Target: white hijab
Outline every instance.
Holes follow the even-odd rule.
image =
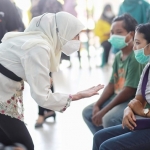
[[[84,26],[82,24],[77,18],[70,14],[66,12],[59,12],[55,14],[51,13],[47,13],[40,16],[36,17],[32,19],[29,25],[24,32],[12,32],[6,33],[3,39],[2,38],[2,42],[4,42],[9,39],[15,37],[15,39],[19,38],[24,38],[24,36],[29,36],[29,37],[27,41],[24,41],[24,43],[21,47],[22,50],[30,49],[38,44],[43,44],[47,45],[50,49],[51,56],[50,57],[50,65],[51,63],[50,70],[51,72],[56,71],[57,71],[59,65],[61,54],[61,46],[62,46],[57,33],[56,28],[56,23],[57,21],[57,26],[59,31],[59,35],[65,39],[67,40],[71,40],[72,39],[83,30]],[[67,43],[66,42],[64,39],[64,42],[61,38],[63,44]],[[32,39],[30,39],[30,35],[32,35]],[[42,38],[36,38],[40,36]],[[34,35],[34,39],[33,37]]]

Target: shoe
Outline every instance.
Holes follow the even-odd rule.
[[[47,118],[53,117],[54,120],[55,121],[56,118],[56,113],[54,111],[49,111],[49,112],[47,112],[47,115],[44,116],[44,122]],[[50,112],[51,112],[51,113]],[[50,113],[50,114],[49,113]]]
[[[39,115],[37,120],[35,124],[35,128],[38,128],[43,127],[44,120],[44,116]]]
[[[37,123],[35,124],[35,128],[39,128],[43,127],[43,122],[41,123]]]

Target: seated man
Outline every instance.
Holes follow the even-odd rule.
[[[123,111],[127,105],[128,103],[135,95],[138,84],[144,65],[139,64],[136,60],[134,55],[133,48],[133,41],[135,28],[137,24],[136,20],[129,15],[128,14],[124,14],[124,15],[116,17],[113,21],[111,27],[111,36],[109,40],[113,47],[120,49],[120,50],[116,55],[113,66],[113,72],[110,80],[108,84],[105,88],[102,94],[96,103],[94,103],[86,107],[83,111],[83,117],[85,122],[93,134],[99,130],[103,129],[104,128],[121,124],[123,116]]]

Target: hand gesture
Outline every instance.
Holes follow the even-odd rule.
[[[103,85],[99,84],[99,85],[92,87],[86,90],[81,91],[74,95],[72,95],[72,99],[73,101],[78,100],[83,98],[87,98],[95,95],[99,95],[98,91],[104,87]]]
[[[122,124],[123,128],[127,127],[128,129],[133,130],[136,126],[135,120],[136,122],[135,116],[133,112],[130,107],[128,107],[124,110],[124,114]]]

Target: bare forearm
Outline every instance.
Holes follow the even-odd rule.
[[[132,110],[134,113],[134,114],[142,116],[146,116],[145,115],[143,110],[144,108],[143,104],[138,100],[134,99],[131,101],[130,102],[128,105]]]
[[[103,107],[103,111],[106,113],[111,109],[117,105],[123,103],[127,101],[135,95],[136,89],[128,87],[124,87],[122,91],[117,95],[116,96],[104,109]]]
[[[110,83],[109,83],[104,90],[98,101],[96,103],[97,106],[100,106],[114,94],[114,84]]]
[[[142,96],[143,95],[138,95],[135,97],[136,98],[131,101],[130,102],[128,105],[132,110],[134,113],[141,116],[145,116],[143,109],[145,108],[147,102],[146,101]]]

